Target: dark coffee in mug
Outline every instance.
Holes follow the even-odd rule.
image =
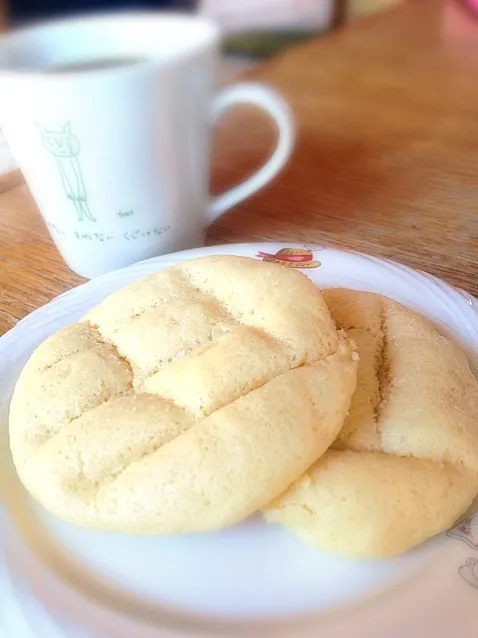
[[[102,58],[83,60],[74,61],[53,66],[45,69],[45,73],[71,73],[111,69],[134,65],[144,62],[148,58],[122,57],[116,58]]]

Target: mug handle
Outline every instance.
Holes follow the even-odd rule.
[[[295,128],[293,119],[290,109],[279,93],[263,85],[255,83],[240,83],[224,89],[217,95],[213,103],[212,110],[213,123],[232,107],[238,104],[254,104],[269,114],[276,124],[279,136],[276,148],[264,165],[253,175],[240,184],[212,199],[208,212],[209,222],[213,221],[225,211],[251,195],[261,188],[277,175],[289,159],[294,145],[295,135]]]

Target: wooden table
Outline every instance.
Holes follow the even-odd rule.
[[[478,289],[476,258],[478,250],[478,45],[441,37],[441,4],[435,0],[421,0],[294,50],[251,73],[254,78],[271,83],[284,93],[296,113],[299,126],[298,147],[287,170],[269,187],[222,218],[209,231],[208,244],[268,240],[301,241],[332,244],[396,259],[413,267],[425,269],[476,294]],[[19,173],[0,179],[0,333],[13,326],[19,318],[82,280],[67,269],[53,246]],[[273,142],[273,133],[259,114],[243,111],[231,115],[217,130],[213,169],[213,191],[221,191],[251,172],[264,157]]]

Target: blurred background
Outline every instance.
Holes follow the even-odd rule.
[[[4,27],[17,26],[34,21],[67,16],[72,14],[134,9],[147,10],[174,10],[197,11],[207,14],[216,19],[229,31],[260,30],[274,30],[290,32],[304,31],[317,32],[326,31],[343,23],[397,4],[401,0],[0,0],[2,6]],[[255,38],[255,48],[262,51],[269,50],[273,44],[267,45]]]
[[[197,12],[212,18],[221,25],[224,33],[222,64],[219,70],[219,83],[223,84],[232,80],[242,71],[254,65],[310,38],[324,35],[371,14],[383,11],[405,0],[0,0],[0,27],[3,31],[24,26],[38,21],[47,20],[78,14],[111,11],[153,10]],[[3,139],[0,130],[0,175],[16,167]]]
[[[329,33],[365,16],[385,10],[406,0],[0,0],[0,27],[3,31],[41,21],[87,13],[138,10],[153,10],[197,12],[210,17],[220,24],[225,34],[223,49],[224,65],[219,80],[227,81],[245,67],[281,52],[285,49],[307,39]]]

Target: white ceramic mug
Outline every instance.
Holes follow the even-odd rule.
[[[260,84],[236,84],[214,96],[214,77],[218,54],[219,31],[206,19],[186,15],[134,13],[72,19],[20,30],[0,38],[0,124],[13,155],[23,172],[58,249],[71,269],[88,278],[160,254],[202,245],[207,225],[223,212],[265,185],[285,164],[293,147],[294,127],[288,107],[276,92]],[[211,126],[226,111],[238,103],[251,103],[265,110],[275,121],[279,135],[277,147],[265,165],[244,183],[211,200],[208,190]],[[105,62],[103,68],[67,70],[67,66],[95,61]]]

